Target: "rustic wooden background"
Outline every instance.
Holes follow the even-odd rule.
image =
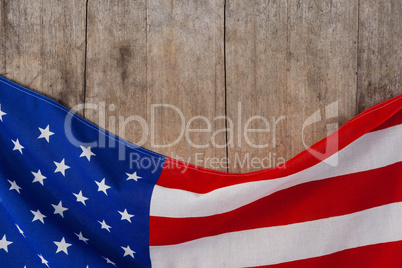
[[[81,113],[86,118],[135,143],[140,140],[144,131],[136,120],[128,123],[124,133],[110,120],[139,115],[150,125],[152,104],[170,104],[179,108],[187,120],[194,116],[204,116],[210,120],[212,132],[233,126],[235,132],[221,131],[213,137],[221,145],[232,140],[233,146],[211,146],[201,149],[192,147],[185,139],[168,148],[152,148],[150,132],[144,147],[163,154],[195,163],[195,153],[201,153],[205,157],[229,158],[229,167],[215,167],[207,161],[198,164],[211,168],[233,172],[247,172],[261,167],[234,165],[234,157],[265,157],[269,155],[289,159],[304,149],[301,133],[303,122],[314,112],[338,100],[339,117],[329,122],[342,124],[367,108],[401,93],[402,71],[402,1],[398,0],[203,0],[178,1],[174,0],[58,0],[0,0],[0,75],[50,97],[70,108],[81,103],[105,103],[107,120],[101,118],[98,110],[88,109]],[[180,133],[181,120],[171,108],[156,109],[154,144],[167,144],[175,139]],[[276,146],[272,143],[273,133],[249,133],[250,138],[254,144],[269,143],[268,147],[260,149],[249,147],[238,128],[253,115],[265,116],[272,124],[272,118],[287,117],[278,123],[275,136]],[[305,131],[306,143],[311,145],[327,135],[326,120],[308,127]],[[212,133],[191,133],[190,137],[195,144],[210,143]],[[195,119],[191,128],[205,128],[207,123]],[[262,121],[254,120],[251,126],[257,128],[265,126]],[[212,119],[226,114],[233,122]],[[242,117],[238,121],[238,102],[241,102]]]

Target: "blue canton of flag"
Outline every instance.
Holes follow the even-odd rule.
[[[61,105],[50,99],[31,91],[0,77],[0,267],[7,267],[150,267],[149,246],[149,218],[151,193],[162,169],[165,157],[134,145],[103,130],[74,114]],[[147,163],[146,168],[130,167],[130,160],[133,155]]]

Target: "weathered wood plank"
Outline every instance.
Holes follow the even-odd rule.
[[[402,93],[402,1],[387,0],[377,1],[361,0],[359,12],[359,43],[358,66],[358,80],[357,103],[358,111],[360,112],[376,104],[398,95]]]
[[[85,1],[53,1],[49,0],[39,1],[31,1],[15,0],[11,1],[1,0],[0,42],[2,51],[0,55],[0,72],[5,77],[50,97],[70,108],[84,101],[85,30]]]
[[[2,0],[0,3],[1,4],[0,9],[0,75],[5,76],[6,68],[6,45],[4,40],[5,40],[6,33],[5,26],[5,7],[4,0]]]
[[[145,1],[121,1],[112,5],[107,1],[89,1],[88,13],[87,102],[98,104],[105,101],[106,119],[99,119],[100,111],[92,109],[86,111],[87,118],[126,139],[157,152],[196,164],[195,153],[202,154],[201,160],[205,157],[225,156],[225,148],[215,148],[210,145],[206,148],[197,149],[190,145],[185,136],[176,144],[163,148],[158,145],[167,145],[176,140],[184,126],[179,115],[173,108],[157,108],[155,104],[172,105],[181,111],[186,123],[192,116],[204,116],[211,120],[211,132],[224,127],[224,120],[213,122],[213,116],[224,115],[223,33],[223,1],[211,1],[200,3],[194,0],[183,3],[179,1],[147,1],[147,7]],[[207,144],[212,136],[207,133],[189,133],[189,137],[194,144]],[[133,117],[133,121],[125,124],[116,117],[124,116],[125,121],[136,115],[144,119],[142,125]],[[206,128],[206,123],[201,119],[197,119],[191,124],[191,128]],[[225,132],[217,136],[218,144],[224,144]],[[208,166],[208,162],[200,161],[199,165]],[[109,118],[117,122],[110,125]],[[112,103],[114,111],[108,110]]]
[[[327,136],[324,106],[336,101],[338,102],[338,116],[329,123],[338,122],[342,124],[355,115],[356,93],[357,1],[304,1],[290,0],[287,7],[283,1],[265,1],[241,3],[241,1],[229,1],[227,31],[227,69],[228,115],[234,114],[239,99],[247,104],[248,114],[243,112],[242,122],[243,126],[249,115],[254,114],[270,119],[273,115],[277,120],[283,115],[286,119],[277,123],[275,136],[277,148],[272,145],[274,123],[270,120],[270,134],[254,138],[258,145],[270,140],[270,147],[259,149],[245,144],[240,148],[228,148],[231,161],[237,154],[241,156],[248,153],[259,158],[272,156],[274,152],[278,161],[280,156],[287,160],[303,150],[303,122],[317,110],[321,109],[323,120],[308,126],[304,129],[304,141],[308,146]],[[264,168],[264,166],[250,167],[231,166],[230,171],[245,172]]]
[[[227,2],[226,19],[226,40],[227,108],[228,116],[233,122],[233,137],[229,131],[228,139],[232,142],[228,148],[231,172],[246,172],[265,168],[273,165],[274,154],[281,158],[288,148],[284,136],[285,132],[283,120],[279,119],[282,115],[286,115],[286,67],[287,59],[286,55],[287,43],[287,1],[251,1],[231,0]],[[245,128],[252,129],[267,129],[269,126],[269,132],[252,133],[252,132],[245,133]],[[261,164],[252,164],[250,159],[261,159],[269,157],[271,161],[267,159]],[[257,119],[252,120],[252,116],[260,116],[266,119]]]
[[[149,0],[148,5],[148,62],[147,66],[148,90],[148,105],[157,104],[169,104],[178,108],[183,114],[186,124],[190,122],[190,129],[204,129],[209,128],[205,120],[211,122],[210,131],[188,133],[188,137],[184,136],[176,145],[163,148],[155,148],[155,150],[171,157],[178,158],[191,163],[218,170],[226,170],[225,166],[215,165],[208,158],[216,157],[221,159],[227,155],[224,146],[214,146],[210,139],[215,138],[216,145],[225,145],[225,131],[220,131],[216,136],[212,134],[217,131],[223,130],[225,126],[224,119],[213,120],[215,116],[225,116],[223,41],[223,29],[224,1],[220,0],[196,1],[175,1]],[[150,121],[155,127],[155,144],[166,145],[175,141],[180,134],[184,127],[177,112],[170,108],[166,107],[155,110],[155,122]],[[200,118],[189,121],[196,116],[201,116],[206,118]]]
[[[288,129],[291,146],[287,149],[291,157],[305,149],[302,138],[303,124],[314,112],[320,109],[322,120],[305,128],[304,132],[306,145],[310,146],[325,137],[334,130],[332,126],[326,124],[336,123],[340,126],[356,115],[357,66],[358,0],[332,0],[318,1],[312,0],[308,1],[292,0],[289,7],[289,67],[287,105],[288,103]],[[326,107],[334,112],[324,113]],[[334,109],[329,108],[332,102]]]
[[[134,1],[127,0],[114,2],[103,0],[89,0],[88,4],[87,60],[86,85],[86,103],[88,107],[92,104],[97,105],[95,109],[85,109],[86,118],[127,140],[134,142],[138,142],[142,132],[141,124],[132,120],[136,115],[147,120],[147,108],[146,66],[147,62],[146,49],[146,0]]]

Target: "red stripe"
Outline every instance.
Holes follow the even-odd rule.
[[[386,268],[395,267],[402,267],[402,241],[396,241],[394,242],[382,243],[345,250],[328,255],[312,258],[284,263],[273,265],[259,266],[259,268],[265,267],[266,268],[319,268],[323,267],[328,268],[353,268],[360,267],[369,268],[388,267]]]
[[[395,114],[382,124],[377,127],[371,131],[376,131],[384,129],[395,126],[401,124],[402,124],[402,110],[401,110]]]
[[[302,184],[277,192],[259,200],[230,212],[206,217],[182,218],[150,217],[150,246],[176,244],[204,237],[217,235],[222,233],[302,222],[346,214],[394,202],[402,201],[402,187],[400,187],[402,175],[402,161],[389,166],[367,171]]]
[[[304,151],[285,163],[281,168],[273,168],[260,171],[243,174],[228,173],[216,171],[199,167],[169,158],[166,159],[162,172],[157,184],[164,187],[186,190],[197,193],[206,193],[219,188],[246,182],[265,180],[286,176],[300,171],[317,164],[320,160],[311,155],[308,151]],[[339,135],[339,147],[335,146],[334,140],[338,138],[335,133],[315,144],[311,148],[316,151],[321,152],[325,152],[327,143],[331,145],[327,152],[327,156],[331,155],[365,134],[376,129],[380,126],[384,127],[390,124],[402,123],[401,113],[393,117],[402,107],[402,95],[370,108],[361,114],[350,120],[337,131]],[[392,117],[394,121],[391,123],[385,122]]]

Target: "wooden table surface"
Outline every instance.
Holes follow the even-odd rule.
[[[401,93],[402,71],[402,0],[249,0],[190,0],[186,1],[164,0],[68,0],[0,0],[0,75],[50,97],[70,108],[85,102],[88,108],[79,112],[85,118],[132,142],[165,155],[209,168],[242,173],[269,167],[289,159],[309,146],[323,138],[330,132],[367,108]],[[302,125],[318,110],[323,120],[312,124]],[[229,161],[228,167],[214,163],[227,157]],[[251,159],[265,159],[265,163],[250,165]],[[244,132],[245,129],[267,129],[261,132]],[[187,129],[205,129],[192,132]]]

